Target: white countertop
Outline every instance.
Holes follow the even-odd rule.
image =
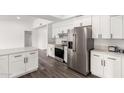
[[[16,53],[25,52],[37,50],[39,49],[32,47],[22,47],[24,48],[20,48],[8,49],[0,49],[0,56],[3,55],[15,54]]]
[[[106,50],[105,50],[93,49],[95,50],[91,50],[91,52],[97,52],[110,55],[114,55],[119,56],[123,55],[124,57],[124,54],[122,53],[114,52],[110,52]]]

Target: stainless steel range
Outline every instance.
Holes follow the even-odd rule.
[[[61,45],[57,44],[59,45],[55,45],[55,59],[61,62],[64,62],[64,47],[65,46]]]

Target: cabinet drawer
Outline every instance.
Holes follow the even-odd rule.
[[[8,76],[8,56],[0,56],[0,78],[7,78]]]
[[[15,54],[9,55],[9,61],[11,62],[15,62],[20,60],[24,60],[25,54],[23,53],[19,53]]]
[[[0,62],[3,60],[8,60],[8,56],[0,56]]]
[[[38,51],[30,51],[32,52],[27,52],[27,55],[30,57],[37,57],[38,55]]]
[[[118,55],[114,56],[105,56],[105,59],[115,61],[121,61],[121,56],[116,56]]]

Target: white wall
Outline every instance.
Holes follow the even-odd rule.
[[[105,40],[95,39],[95,44],[94,45],[96,49],[105,49],[106,50],[108,46],[114,45],[112,46],[117,46],[122,49],[124,49],[124,40]]]
[[[38,48],[38,31],[37,30],[33,30],[32,33],[32,47],[34,47]]]
[[[48,27],[46,26],[44,27],[43,27],[39,29],[38,30],[38,48],[41,49],[47,49],[48,39]]]
[[[7,20],[9,21],[0,21],[0,49],[6,49],[13,48],[24,47],[24,32],[27,28],[28,30],[28,26],[27,26],[23,23],[22,23],[15,21],[11,21]]]

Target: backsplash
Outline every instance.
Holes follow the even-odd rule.
[[[117,46],[122,49],[124,49],[124,40],[105,40],[95,39],[94,44],[94,48],[97,49],[107,50],[108,48],[108,46]]]

